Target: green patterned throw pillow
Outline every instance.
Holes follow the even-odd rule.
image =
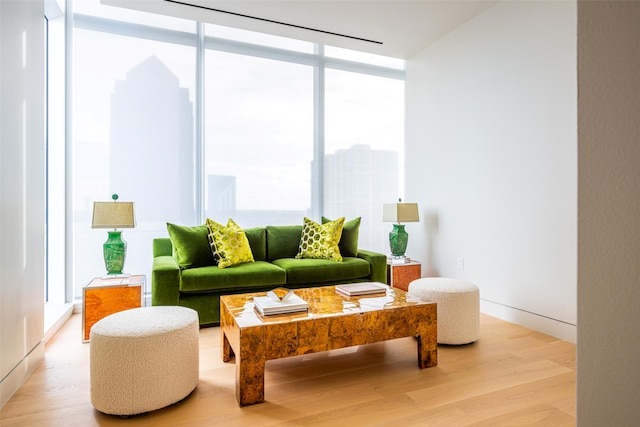
[[[338,219],[321,225],[310,219],[305,217],[303,225],[303,229],[298,252],[295,258],[303,258],[326,259],[341,262],[342,258],[338,245],[342,232],[344,221],[344,217]]]
[[[206,219],[206,223],[208,230],[209,240],[214,257],[217,259],[219,268],[225,268],[233,265],[250,262],[254,262],[254,260],[249,242],[244,231],[231,219],[229,219],[226,227],[210,219]]]
[[[361,217],[358,217],[352,220],[344,222],[343,229],[339,244],[339,248],[340,252],[343,257],[357,257],[358,253],[358,246],[359,228],[361,221]],[[330,222],[331,220],[323,216],[322,221],[323,224]]]

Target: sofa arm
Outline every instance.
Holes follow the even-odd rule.
[[[153,260],[151,283],[152,285],[152,306],[163,305],[178,305],[180,278],[180,269],[176,259],[171,256],[156,256]]]
[[[172,255],[172,244],[170,238],[155,238],[152,243],[153,255],[155,257],[163,256],[168,255]]]
[[[358,249],[358,257],[366,260],[370,263],[371,269],[370,280],[376,282],[387,283],[387,259],[386,255],[379,253],[371,251],[366,250]]]

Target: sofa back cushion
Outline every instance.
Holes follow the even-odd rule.
[[[286,226],[266,226],[267,252],[267,260],[270,261],[283,258],[294,258],[298,252],[302,231],[302,225],[290,225]]]
[[[266,229],[263,227],[257,227],[255,228],[244,229],[245,234],[249,242],[253,256],[255,261],[266,261],[267,257],[267,244]]]

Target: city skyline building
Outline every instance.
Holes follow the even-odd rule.
[[[116,192],[121,188],[129,200],[145,202],[136,204],[136,215],[147,223],[168,222],[195,225],[198,221],[195,173],[183,173],[193,169],[196,163],[195,152],[193,103],[189,100],[189,89],[181,87],[177,76],[155,55],[151,55],[127,72],[124,79],[115,81],[111,102],[110,175],[111,188]],[[399,153],[392,150],[372,149],[369,145],[359,143],[324,156],[323,191],[323,216],[333,219],[344,216],[347,220],[362,217],[359,239],[363,247],[387,253],[388,249],[388,224],[382,223],[382,204],[397,201],[399,194]],[[227,218],[233,218],[243,227],[302,223],[302,217],[320,211],[310,204],[307,210],[237,209],[237,176],[209,174],[206,178],[204,216],[226,224]],[[149,182],[150,178],[160,190],[150,195],[139,183]],[[140,168],[140,164],[154,164],[153,168]]]
[[[376,150],[365,144],[356,144],[346,149],[341,149],[332,154],[325,155],[324,164],[324,216],[333,219],[343,216],[348,220],[358,217],[362,217],[359,237],[362,247],[384,253],[389,253],[388,235],[389,225],[382,222],[382,204],[397,201],[399,193],[399,153],[391,150]]]
[[[129,200],[136,201],[136,215],[150,222],[159,221],[186,224],[194,223],[198,217],[195,204],[195,173],[185,173],[185,171],[194,171],[195,157],[194,123],[193,104],[190,100],[188,88],[182,88],[176,75],[155,55],[151,55],[127,72],[124,79],[116,81],[111,99],[110,176],[111,187],[114,192],[125,191]],[[145,183],[154,182],[156,191],[150,192]]]

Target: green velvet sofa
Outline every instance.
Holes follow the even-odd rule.
[[[218,325],[220,317],[220,295],[267,291],[279,286],[291,289],[346,283],[372,281],[386,283],[386,255],[357,248],[343,252],[342,239],[340,246],[343,257],[342,262],[319,259],[296,259],[303,226],[290,226],[270,226],[244,229],[255,261],[221,268],[214,264],[200,261],[181,266],[176,257],[176,250],[170,238],[157,238],[153,240],[153,262],[151,278],[152,292],[152,305],[178,305],[192,308],[198,312],[201,326]],[[206,231],[202,231],[204,240],[198,236],[198,248],[191,248],[193,252],[209,251]],[[193,254],[196,258],[207,259],[207,254]],[[192,227],[199,232],[199,227]]]

